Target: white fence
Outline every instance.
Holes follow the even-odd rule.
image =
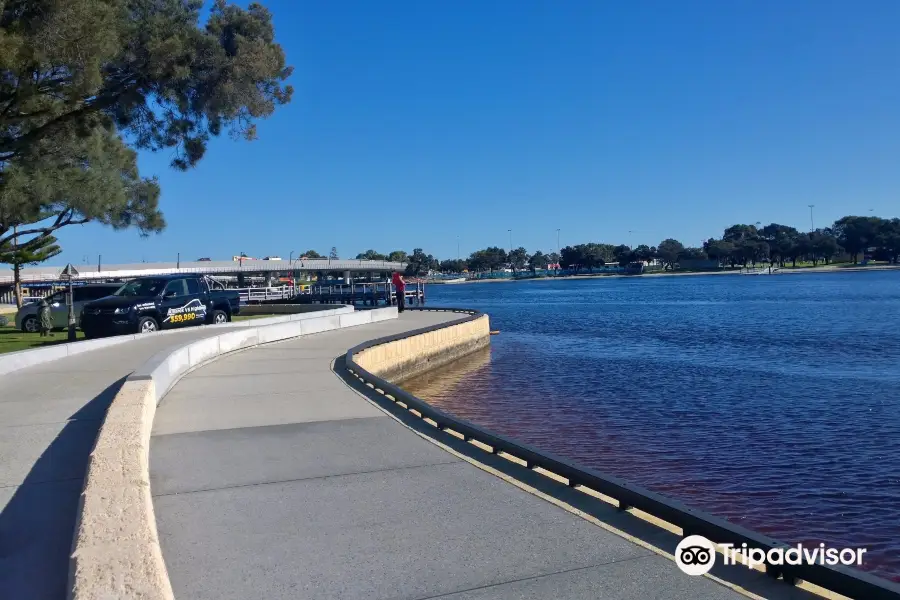
[[[276,300],[283,300],[292,298],[300,292],[301,288],[290,285],[277,287],[251,288],[237,289],[241,304],[246,304]]]

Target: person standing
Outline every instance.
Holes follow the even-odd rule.
[[[52,328],[52,317],[49,305],[45,297],[40,300],[39,310],[40,332],[40,337],[52,336],[51,332]]]
[[[392,282],[396,290],[397,304],[399,313],[403,312],[405,308],[405,289],[406,283],[402,276],[399,272],[394,272],[392,278]]]

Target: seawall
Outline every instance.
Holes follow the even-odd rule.
[[[488,347],[490,343],[490,325],[488,315],[482,315],[476,319],[423,332],[418,334],[389,341],[363,350],[353,356],[356,363],[369,372],[393,383],[397,383],[430,370],[438,368],[479,349]]]

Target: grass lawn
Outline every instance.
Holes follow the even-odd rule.
[[[37,333],[25,333],[11,325],[6,326],[0,326],[0,354],[35,348],[45,345],[64,343],[68,342],[67,332],[63,330],[53,330],[53,337],[43,338]],[[233,317],[233,321],[239,321],[279,316],[272,314],[260,314],[258,315],[238,315]],[[75,330],[78,341],[84,339],[84,333],[80,330]],[[13,317],[8,316],[11,322]]]
[[[0,328],[0,353],[12,352],[39,347],[44,345],[64,343],[68,341],[66,331],[53,331],[53,337],[47,337],[43,338],[37,333],[26,333],[19,330],[12,326],[4,326]],[[84,335],[80,330],[76,330],[77,339],[83,339]]]

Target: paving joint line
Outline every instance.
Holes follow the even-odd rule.
[[[567,574],[599,568],[630,561],[652,558],[655,554],[649,552],[646,554],[607,561],[581,567],[577,567],[515,579],[443,593],[435,595],[416,598],[415,600],[432,600],[440,598],[503,586],[526,581],[531,581],[563,574]]]
[[[153,498],[219,491],[219,490],[234,489],[290,483],[319,480],[387,472],[408,470],[431,467],[459,464],[464,462],[458,459],[457,460],[401,467],[396,467],[327,475],[280,480],[231,485],[213,488],[207,488],[176,492],[171,492],[156,494],[151,494]]]
[[[159,438],[169,436],[184,435],[236,431],[246,429],[250,430],[263,429],[267,429],[297,425],[312,425],[326,423],[339,423],[347,421],[355,421],[371,419],[382,419],[387,415],[370,415],[368,416],[350,417],[339,419],[335,419],[308,421],[302,421],[286,423],[281,423],[235,427],[230,427],[218,429],[207,429],[155,434],[151,434],[151,438]]]

